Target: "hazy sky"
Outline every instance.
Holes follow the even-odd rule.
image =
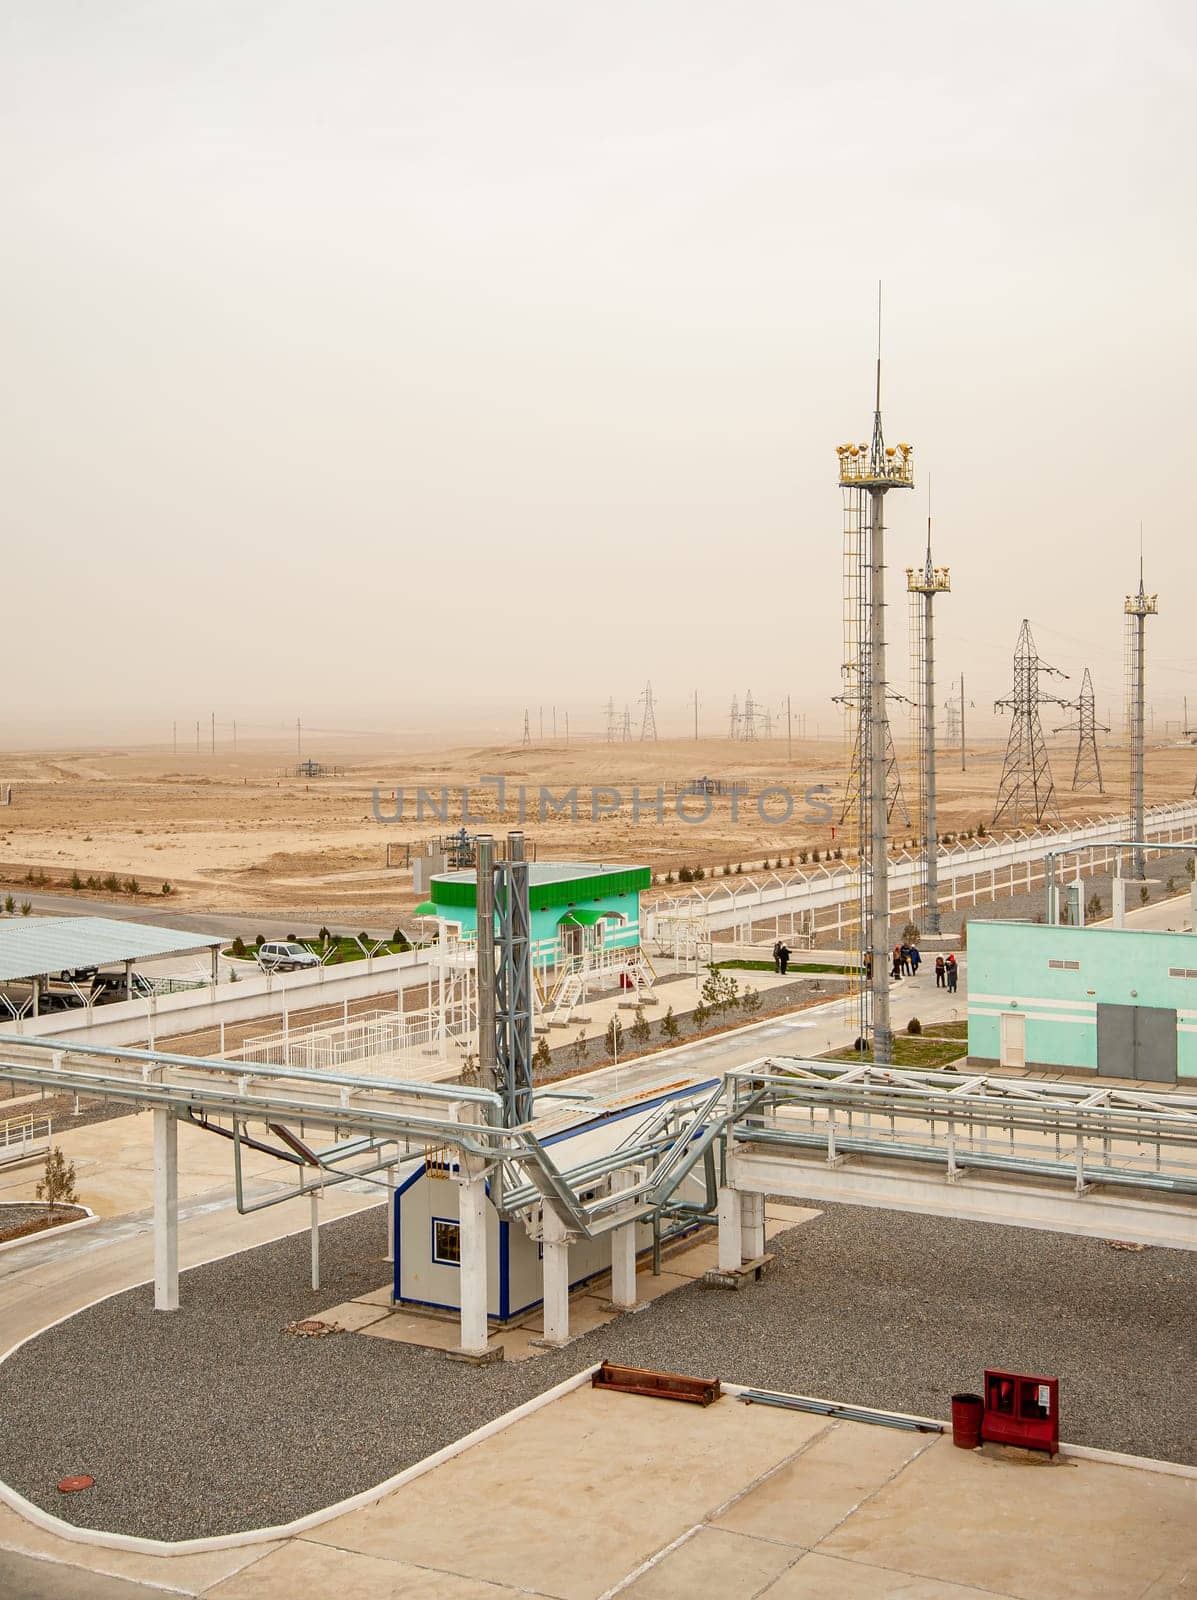
[[[893,677],[905,676],[905,565],[919,557],[932,475],[937,557],[951,565],[955,593],[940,606],[943,675],[964,670],[979,706],[1005,691],[1020,617],[1031,616],[1043,654],[1071,673],[1092,665],[1101,709],[1120,694],[1123,593],[1136,584],[1138,522],[1145,524],[1148,587],[1161,592],[1149,692],[1158,723],[1197,690],[1192,620],[1194,319],[1194,9],[1180,3],[814,5],[663,0],[533,3],[9,0],[0,12],[0,186],[4,207],[0,509],[4,531],[5,743],[91,725],[153,736],[174,718],[327,719],[407,728],[453,707],[463,723],[510,729],[527,703],[570,705],[574,726],[600,726],[600,702],[632,700],[651,676],[664,730],[684,731],[694,684],[714,733],[734,689],[776,703],[785,693],[831,727],[840,652],[841,512],[833,446],[870,428],[875,280],[885,279],[885,415],[889,439],[914,441],[919,488],[890,498]]]

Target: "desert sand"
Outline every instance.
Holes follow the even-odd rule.
[[[172,903],[193,911],[260,910],[303,918],[359,915],[377,922],[416,903],[404,851],[462,826],[462,784],[470,788],[467,827],[501,833],[520,825],[518,787],[526,789],[524,829],[538,858],[638,862],[661,874],[682,867],[754,866],[806,850],[852,849],[853,825],[840,823],[847,773],[846,749],[840,740],[794,743],[792,762],[784,738],[743,742],[724,739],[608,742],[598,740],[405,750],[332,740],[312,755],[337,771],[319,779],[295,776],[295,760],[276,745],[186,754],[126,748],[0,754],[0,784],[13,787],[12,805],[0,809],[0,880],[17,893],[32,871],[43,890],[68,891],[72,876],[136,878],[142,899],[162,908],[161,884],[170,883]],[[954,752],[940,761],[940,834],[990,825],[1005,747],[990,742],[971,744],[963,773]],[[1062,739],[1050,745],[1060,811],[1065,822],[1113,814],[1126,809],[1127,753],[1113,746],[1101,750],[1106,792],[1069,792],[1074,748]],[[1147,754],[1147,792],[1150,803],[1187,799],[1193,790],[1197,750],[1160,744]],[[678,820],[675,788],[701,776],[721,780],[726,792],[710,796],[708,817],[691,825]],[[773,785],[794,793],[794,815],[780,826],[760,820],[758,796]],[[538,812],[542,784],[556,796],[576,785],[579,813]],[[620,790],[621,808],[593,818],[591,788]],[[802,795],[817,784],[827,786],[830,822]],[[496,789],[479,781],[486,775],[506,778],[506,815],[499,814]],[[432,814],[443,785],[450,790],[447,822]],[[915,833],[895,817],[890,836],[898,842]],[[692,814],[706,812],[706,797],[681,801]],[[422,821],[415,813],[419,787],[430,795]],[[640,786],[641,820],[632,818],[633,787]],[[376,821],[392,815],[402,794],[406,813],[399,821]],[[785,806],[776,792],[764,804],[775,815]],[[657,787],[663,790],[663,821],[656,818]],[[733,812],[732,783],[746,786]],[[613,794],[599,793],[598,807],[615,805]],[[112,898],[102,890],[81,900]]]

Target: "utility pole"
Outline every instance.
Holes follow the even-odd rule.
[[[1146,877],[1144,772],[1145,760],[1145,623],[1147,616],[1158,614],[1158,596],[1145,593],[1142,552],[1140,556],[1140,582],[1138,592],[1125,597],[1124,608],[1126,623],[1125,653],[1127,729],[1130,748],[1132,837],[1135,847],[1132,854],[1133,876],[1142,880]]]
[[[965,720],[964,674],[963,671],[960,676],[960,750],[961,772],[966,770]]]
[[[906,443],[888,450],[884,443],[881,408],[880,288],[879,284],[875,407],[871,446],[848,444],[837,447],[839,483],[844,497],[847,646],[844,665],[850,680],[851,704],[861,759],[857,799],[861,944],[869,974],[860,988],[860,1037],[864,1044],[871,1040],[874,1063],[890,1064],[893,1056],[889,987],[889,910],[887,836],[887,796],[891,737],[887,706],[885,612],[885,495],[890,489],[914,487],[912,450]]]
[[[940,933],[938,889],[938,839],[936,793],[935,681],[934,658],[934,602],[936,595],[950,592],[950,570],[933,564],[931,548],[931,517],[928,513],[926,554],[923,569],[907,568],[907,583],[911,614],[912,670],[912,692],[916,699],[916,734],[921,842],[919,870],[924,929],[933,936]]]
[[[787,694],[786,702],[787,714],[787,758],[788,762],[792,763],[793,756],[792,735],[792,717],[791,696]]]

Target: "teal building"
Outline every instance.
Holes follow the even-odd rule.
[[[968,1042],[970,1059],[1006,1067],[1035,1066],[1073,1068],[1104,1076],[1160,1082],[1197,1079],[1197,935],[1177,932],[968,920]]]
[[[640,893],[651,885],[651,869],[641,866],[532,862],[529,866],[531,933],[533,947],[541,961],[594,949],[636,948],[640,941]],[[430,879],[430,899],[417,908],[417,915],[441,919],[464,939],[477,937],[476,878],[472,869],[436,874]]]

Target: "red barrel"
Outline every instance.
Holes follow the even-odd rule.
[[[964,1449],[975,1449],[979,1444],[984,1402],[981,1396],[973,1394],[957,1394],[952,1396],[951,1405],[952,1437],[954,1446]]]

